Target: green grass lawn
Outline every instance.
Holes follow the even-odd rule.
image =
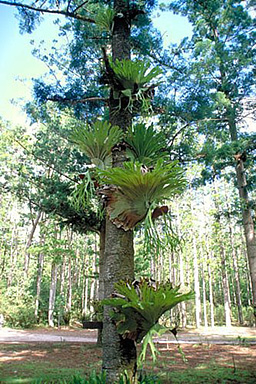
[[[78,375],[82,377],[88,376],[94,370],[100,373],[101,369],[101,350],[95,344],[40,343],[36,344],[0,344],[0,384],[25,384],[29,383],[40,384],[46,383],[59,384],[71,382],[73,376]],[[157,383],[168,384],[256,384],[256,368],[253,361],[255,349],[237,347],[231,352],[230,347],[193,346],[183,347],[187,361],[183,360],[175,347],[162,351],[156,364],[148,357],[143,370],[147,375],[159,377]],[[148,384],[155,383],[151,379]],[[236,358],[233,353],[237,353]]]

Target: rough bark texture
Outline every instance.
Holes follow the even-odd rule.
[[[134,260],[133,237],[133,231],[126,232],[122,229],[118,229],[107,217],[106,222],[105,248],[104,261],[104,289],[105,297],[110,296],[113,292],[115,283],[121,280],[130,279],[134,279]],[[103,336],[102,340],[103,348],[103,368],[106,372],[107,376],[107,382],[112,384],[120,378],[120,374],[125,372],[132,382],[136,382],[136,346],[134,342],[128,339],[123,339],[117,332],[116,327],[109,315],[110,308],[106,307],[104,309]],[[115,13],[112,44],[112,56],[113,60],[130,59],[130,40],[129,1],[125,0],[114,0],[114,7]],[[131,126],[132,118],[128,110],[122,109],[116,109],[116,102],[110,93],[110,124],[117,125],[125,131]],[[121,146],[113,149],[113,167],[121,166],[126,159],[125,151]]]

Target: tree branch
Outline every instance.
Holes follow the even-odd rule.
[[[32,156],[37,160],[38,160],[44,164],[55,172],[61,176],[62,176],[67,179],[77,184],[78,184],[78,181],[61,172],[60,170],[56,169],[54,165],[49,164],[43,159],[27,149],[21,142],[16,139],[13,140],[18,144],[24,149],[27,154]]]
[[[190,123],[188,123],[186,124],[179,129],[172,137],[170,143],[169,142],[170,147],[172,147],[174,142],[176,138],[184,129],[190,125]]]
[[[34,11],[44,13],[56,14],[63,15],[66,17],[69,17],[87,22],[95,24],[95,20],[75,13],[76,12],[71,12],[67,10],[66,11],[62,10],[54,10],[42,8],[40,8],[28,5],[22,3],[5,1],[4,0],[0,0],[0,4],[7,5],[11,6],[25,8]]]
[[[72,105],[83,104],[87,102],[92,102],[101,101],[107,104],[109,101],[109,99],[95,96],[91,97],[87,97],[79,99],[74,99],[66,98],[56,95],[57,96],[50,97],[45,100],[50,101],[66,103]]]

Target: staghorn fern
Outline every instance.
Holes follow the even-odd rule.
[[[181,192],[185,184],[183,172],[176,162],[163,166],[163,161],[159,160],[156,166],[151,172],[143,173],[141,169],[141,165],[137,163],[128,162],[124,164],[124,168],[114,168],[98,172],[103,183],[114,185],[114,188],[106,188],[102,191],[108,198],[108,206],[107,208],[110,219],[116,226],[128,230],[134,228],[136,224],[143,220],[146,216],[149,210],[157,203],[176,194]]]
[[[91,126],[87,125],[82,127],[77,127],[71,135],[71,140],[76,144],[77,144],[81,151],[85,153],[90,159],[92,163],[100,169],[104,169],[111,165],[112,159],[111,151],[114,146],[122,139],[122,133],[121,129],[117,126],[112,126],[107,122],[98,120]]]
[[[116,324],[117,330],[124,338],[128,338],[140,343],[146,335],[151,331],[149,330],[160,331],[160,327],[155,327],[158,321],[163,314],[174,307],[179,303],[194,298],[193,293],[181,293],[178,287],[173,288],[170,282],[164,283],[156,283],[154,287],[147,279],[134,283],[122,281],[115,284],[115,297],[105,299],[101,302],[105,305],[109,305],[115,308],[115,310],[112,314],[112,317]],[[154,335],[152,331],[150,335]]]
[[[127,154],[131,159],[139,162],[147,166],[151,166],[152,164],[156,163],[159,158],[166,159],[168,153],[163,150],[166,146],[166,142],[164,136],[161,132],[155,132],[153,124],[148,127],[145,124],[141,123],[140,124],[136,124],[129,128],[125,141],[128,145]]]
[[[150,82],[162,73],[161,68],[157,67],[150,69],[150,64],[151,63],[139,60],[134,61],[128,60],[116,60],[111,66],[113,70],[118,81],[123,85],[124,89],[131,89],[133,92],[135,87],[141,88],[147,85],[148,88]]]
[[[115,14],[115,12],[114,10],[110,8],[105,8],[107,9],[103,9],[98,12],[95,18],[96,25],[98,25],[101,29],[106,31],[108,32],[112,32]]]
[[[150,63],[148,62],[138,60],[134,61],[128,60],[117,60],[111,63],[111,68],[113,72],[110,76],[114,76],[114,79],[110,80],[108,84],[112,84],[114,99],[119,100],[119,107],[120,109],[122,104],[121,99],[127,99],[128,103],[125,108],[129,110],[132,114],[133,110],[139,108],[145,111],[149,109],[150,105],[151,92],[159,83],[153,85],[149,83],[163,72],[161,70],[158,66],[150,69]]]

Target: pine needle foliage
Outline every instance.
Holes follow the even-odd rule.
[[[122,139],[123,134],[121,129],[117,126],[113,126],[105,121],[98,120],[91,126],[87,124],[84,126],[80,126],[75,128],[70,137],[73,142],[78,145],[81,151],[85,153],[90,159],[92,164],[96,166],[101,169],[104,169],[111,165],[112,159],[111,151],[114,146]]]
[[[115,297],[102,300],[103,305],[109,305],[115,308],[112,315],[114,321],[116,322],[117,330],[124,338],[129,338],[139,343],[157,323],[161,316],[167,311],[173,308],[179,303],[194,298],[193,293],[181,293],[178,287],[173,288],[171,282],[163,283],[156,283],[152,285],[146,278],[134,283],[122,281],[115,284]]]
[[[116,226],[121,227],[125,230],[131,229],[146,217],[148,210],[156,204],[161,202],[165,199],[175,195],[181,193],[185,185],[185,180],[183,170],[174,162],[163,166],[163,160],[159,160],[154,169],[150,172],[142,172],[140,163],[128,162],[124,164],[124,168],[116,168],[100,171],[99,174],[103,183],[114,185],[116,189],[111,188],[109,194],[106,188],[105,193],[109,199],[108,206],[108,213],[111,219]]]
[[[164,149],[166,148],[166,143],[164,135],[160,132],[156,132],[152,123],[148,128],[145,124],[141,123],[139,124],[134,124],[128,131],[125,141],[129,146],[127,150],[127,154],[131,159],[147,166],[151,166],[156,163],[159,158],[167,159],[167,153]]]

